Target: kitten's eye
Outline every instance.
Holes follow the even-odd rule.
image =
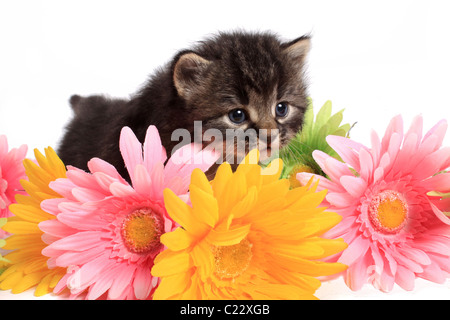
[[[289,105],[285,102],[281,102],[276,105],[275,110],[276,117],[286,117],[289,111]]]
[[[239,124],[243,123],[246,119],[246,115],[244,110],[242,109],[237,109],[230,111],[228,115],[230,120],[235,123],[238,124]]]

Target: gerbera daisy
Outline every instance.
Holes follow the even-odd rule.
[[[48,269],[47,264],[48,258],[42,255],[41,251],[46,245],[41,239],[43,232],[38,228],[38,224],[42,221],[56,218],[40,208],[41,202],[46,199],[62,197],[49,188],[48,184],[56,179],[65,177],[65,166],[52,149],[48,148],[43,156],[39,151],[35,150],[36,163],[26,158],[23,163],[28,180],[20,180],[26,195],[16,195],[17,203],[9,206],[15,216],[8,219],[3,229],[12,234],[6,241],[3,249],[14,250],[4,256],[12,263],[0,276],[0,289],[5,290],[11,289],[11,293],[19,293],[36,286],[34,296],[41,296],[52,291],[56,284],[66,272],[65,268]]]
[[[161,242],[168,248],[157,256],[152,272],[154,276],[161,277],[161,282],[155,292],[154,299],[312,299],[321,282],[315,277],[333,274],[345,270],[346,266],[339,263],[326,263],[318,260],[341,251],[347,246],[342,240],[326,240],[319,236],[340,221],[339,215],[318,207],[326,192],[315,192],[315,187],[307,186],[289,190],[289,182],[285,179],[278,180],[282,167],[281,160],[277,159],[265,170],[271,170],[272,164],[279,169],[276,174],[266,175],[257,164],[241,163],[234,174],[228,163],[223,163],[219,168],[211,185],[201,170],[194,170],[191,178],[190,191],[191,206],[187,204],[170,190],[164,190],[165,203],[169,214],[181,227],[172,232],[162,235]],[[254,150],[249,156],[256,155]]]
[[[150,272],[154,257],[164,248],[159,239],[162,234],[173,229],[175,225],[167,215],[163,200],[163,189],[168,188],[186,200],[190,174],[195,167],[206,171],[218,158],[215,154],[201,150],[197,145],[189,145],[177,150],[164,166],[167,158],[156,127],[150,126],[147,131],[144,144],[140,143],[129,127],[122,128],[120,139],[120,149],[132,183],[131,185],[122,178],[114,167],[106,162],[95,158],[88,163],[90,174],[69,166],[66,179],[60,179],[50,185],[55,191],[62,194],[65,198],[45,201],[42,205],[43,209],[57,216],[56,220],[42,222],[39,226],[45,233],[49,245],[43,250],[43,254],[50,257],[49,266],[71,267],[68,272],[55,289],[56,294],[67,286],[75,296],[87,290],[86,299],[96,299],[100,297],[110,299],[149,299],[159,280],[152,277]]]
[[[25,178],[25,170],[22,163],[26,156],[27,150],[27,146],[23,145],[17,149],[16,148],[9,150],[6,136],[0,134],[0,218],[6,218],[12,216],[12,214],[9,209],[9,205],[15,202],[15,194],[23,194],[20,184],[20,180]],[[0,238],[5,237],[5,232],[0,229]]]
[[[342,222],[325,235],[330,238],[341,237],[350,245],[347,249],[329,261],[338,261],[349,266],[345,274],[346,283],[353,290],[359,290],[364,283],[370,282],[382,291],[390,291],[395,283],[407,290],[413,290],[416,276],[439,283],[444,282],[450,271],[450,229],[448,220],[434,203],[432,197],[427,194],[431,191],[446,191],[450,183],[450,173],[434,175],[443,170],[450,162],[450,148],[440,148],[448,125],[444,120],[438,123],[422,138],[423,120],[421,116],[415,118],[408,132],[404,135],[401,115],[393,118],[382,140],[372,131],[372,149],[351,140],[340,137],[328,136],[327,141],[346,163],[341,162],[320,151],[313,152],[315,159],[330,179],[319,176],[319,190],[328,189],[325,205],[343,217]],[[301,173],[297,177],[304,182],[309,181],[311,174]]]
[[[348,124],[342,124],[344,109],[332,115],[332,106],[331,101],[327,101],[318,112],[314,121],[314,111],[312,101],[310,98],[308,108],[305,114],[303,127],[296,136],[291,140],[289,144],[280,150],[280,157],[283,161],[284,167],[281,177],[289,179],[292,187],[296,187],[301,186],[295,175],[300,172],[306,172],[324,175],[320,167],[315,161],[312,156],[313,150],[320,150],[335,158],[339,158],[338,154],[330,147],[326,141],[327,135],[335,135],[347,137],[351,126]]]

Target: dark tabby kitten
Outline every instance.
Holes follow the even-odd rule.
[[[309,36],[303,36],[291,42],[283,43],[273,33],[256,33],[234,32],[221,34],[200,43],[195,48],[179,52],[171,62],[153,75],[142,89],[129,100],[111,99],[101,96],[82,97],[75,95],[70,100],[75,116],[68,126],[59,148],[58,153],[65,164],[87,169],[87,161],[96,156],[113,164],[123,176],[128,178],[118,145],[120,131],[123,126],[129,126],[135,133],[140,141],[144,140],[146,130],[151,123],[158,128],[163,143],[169,156],[172,150],[179,142],[171,139],[172,132],[176,129],[183,128],[194,134],[194,121],[202,121],[202,132],[213,127],[224,133],[226,129],[264,129],[271,130],[278,129],[278,134],[263,146],[267,150],[284,146],[300,129],[307,104],[306,86],[304,80],[304,61],[310,46]]]

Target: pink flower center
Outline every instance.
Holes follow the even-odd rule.
[[[396,233],[404,227],[407,221],[408,211],[408,206],[405,200],[400,193],[392,190],[386,190],[381,192],[372,199],[369,208],[369,216],[372,223],[378,230],[387,233]]]
[[[126,247],[131,251],[135,253],[147,253],[161,247],[160,238],[164,230],[164,225],[160,216],[148,208],[142,208],[129,213],[122,222],[121,234]]]

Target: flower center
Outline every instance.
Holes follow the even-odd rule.
[[[164,231],[162,218],[150,209],[146,208],[142,208],[129,213],[122,222],[121,234],[126,247],[131,251],[137,253],[146,253],[160,246],[160,237]]]
[[[252,256],[252,245],[247,239],[243,239],[241,242],[235,245],[227,246],[213,246],[212,252],[213,251],[215,266],[215,273],[220,279],[229,278],[234,278],[244,273],[247,269],[250,264]]]
[[[296,165],[292,170],[289,176],[290,187],[291,189],[299,187],[300,187],[303,185],[297,180],[296,175],[299,173],[305,172],[308,173],[315,173],[313,169],[310,167],[306,165],[298,164],[300,165]]]
[[[395,233],[401,230],[404,226],[406,224],[408,212],[408,207],[405,200],[398,192],[391,190],[387,190],[380,193],[372,199],[369,208],[369,216],[374,226],[379,230],[388,233]]]

